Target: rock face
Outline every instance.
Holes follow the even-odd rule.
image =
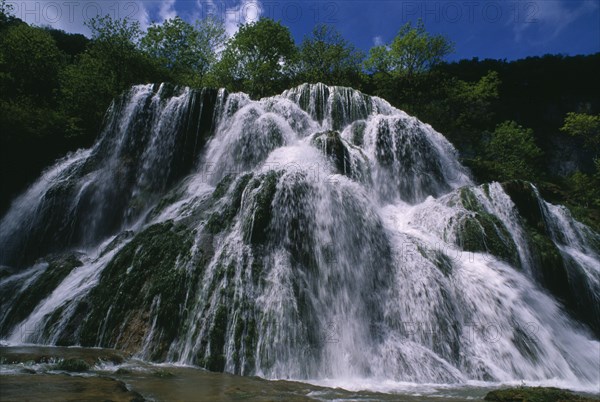
[[[522,219],[523,226],[526,232],[532,265],[536,279],[547,289],[566,305],[575,318],[587,324],[594,332],[596,337],[600,337],[600,284],[596,281],[589,281],[587,269],[575,260],[576,256],[569,249],[600,255],[599,236],[588,228],[583,227],[579,230],[569,227],[569,221],[557,221],[549,210],[550,206],[543,201],[535,188],[530,183],[518,181],[503,183],[503,187],[511,198]],[[598,279],[598,271],[594,275]]]
[[[429,126],[385,103],[351,89],[320,85],[303,85],[271,98],[253,101],[243,94],[148,85],[135,87],[109,110],[106,126],[96,145],[58,162],[16,202],[0,224],[0,302],[0,336],[14,342],[118,348],[146,360],[197,365],[211,370],[273,378],[371,378],[430,383],[461,383],[468,380],[560,379],[586,386],[597,381],[599,368],[592,352],[598,348],[600,263],[598,235],[574,220],[564,208],[546,203],[531,184],[519,182],[474,185],[447,140]]]

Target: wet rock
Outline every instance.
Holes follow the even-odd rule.
[[[516,388],[497,390],[489,392],[485,397],[484,400],[494,402],[564,402],[577,401],[581,402],[586,401],[598,401],[598,399],[592,399],[576,394],[571,391],[548,387],[519,387],[521,388]]]
[[[10,305],[10,309],[4,314],[0,325],[0,335],[5,335],[9,329],[26,318],[42,300],[49,296],[54,290],[72,270],[82,265],[79,259],[81,256],[74,253],[67,253],[48,257],[46,261],[48,265],[44,270],[29,286],[26,291],[20,293]],[[0,302],[2,302],[2,298],[10,295],[0,296]]]
[[[351,165],[349,153],[340,136],[339,132],[330,130],[322,133],[315,134],[312,140],[312,143],[325,153],[332,162],[340,174],[349,175],[351,174]]]
[[[73,372],[84,372],[89,370],[90,366],[86,362],[81,359],[66,359],[58,363],[55,367],[55,369],[64,371]]]

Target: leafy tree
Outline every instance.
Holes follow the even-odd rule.
[[[300,47],[300,77],[302,81],[309,82],[322,82],[327,84],[348,85],[356,84],[361,71],[361,62],[364,57],[363,53],[355,48],[352,44],[345,40],[335,28],[329,25],[321,24],[314,28],[311,35],[305,37]]]
[[[2,79],[2,89],[13,96],[22,95],[35,95],[38,100],[52,97],[52,92],[58,82],[58,73],[64,62],[65,56],[57,47],[52,37],[43,29],[29,26],[25,24],[19,24],[8,27],[0,39],[0,68]]]
[[[369,57],[365,63],[365,67],[372,72],[385,72],[397,75],[405,75],[411,77],[417,74],[426,72],[443,61],[445,57],[453,52],[455,46],[447,39],[441,35],[430,35],[425,29],[424,22],[420,19],[414,29],[409,21],[400,30],[390,45],[382,46],[378,46],[371,49]]]
[[[139,22],[126,19],[115,19],[107,15],[102,17],[95,17],[85,22],[92,32],[92,42],[88,50],[89,55],[105,65],[107,72],[114,78],[118,92],[129,86],[131,82],[135,82],[149,60],[137,48],[142,35]]]
[[[15,22],[16,18],[12,14],[14,10],[14,6],[10,3],[5,0],[0,0],[0,28],[4,28],[6,26],[10,25]]]
[[[392,71],[392,64],[390,56],[390,52],[387,46],[383,45],[373,46],[369,51],[368,58],[364,62],[364,66],[367,71],[373,74],[383,73],[387,74]]]
[[[237,33],[230,39],[216,68],[216,75],[219,83],[233,90],[243,90],[256,97],[272,94],[283,89],[290,81],[292,68],[297,54],[297,49],[288,28],[271,19],[261,18],[257,22],[241,25]]]
[[[582,113],[577,113],[569,112],[565,118],[564,124],[560,130],[572,136],[582,138],[586,147],[590,148],[594,154],[594,162],[595,172],[588,175],[579,171],[577,171],[569,177],[568,183],[571,187],[571,193],[573,198],[578,202],[588,207],[600,208],[600,157],[597,156],[600,151],[600,115],[593,115]]]
[[[90,142],[96,134],[104,114],[112,99],[130,87],[131,85],[164,80],[165,75],[158,70],[154,62],[137,47],[142,36],[138,21],[121,20],[113,19],[109,16],[93,18],[86,23],[92,31],[92,40],[84,53],[79,56],[77,62],[66,67],[61,74],[61,101],[63,110],[70,115],[67,135],[74,137],[82,137],[83,145]]]
[[[542,152],[535,143],[532,129],[524,128],[513,121],[505,121],[497,126],[485,150],[485,156],[494,163],[494,167],[497,175],[497,179],[504,180],[516,179],[535,180],[539,177],[538,170],[540,161],[542,156]]]
[[[171,71],[175,81],[188,85],[201,85],[203,78],[216,62],[217,58],[217,51],[224,46],[226,38],[225,30],[223,24],[216,19],[211,17],[198,21],[193,25],[186,22],[179,17],[165,21],[162,25],[153,24],[141,41],[142,49],[159,62],[161,66]]]
[[[431,118],[435,121],[444,121],[445,131],[452,141],[463,145],[479,141],[481,132],[492,125],[494,106],[499,97],[499,88],[501,84],[498,73],[494,71],[488,71],[486,75],[475,81],[469,82],[453,78],[446,82],[442,87],[444,94],[436,100],[432,100],[431,104],[441,103],[447,112],[439,116],[432,115]]]
[[[564,124],[561,128],[562,131],[572,136],[582,138],[586,145],[594,150],[594,152],[598,153],[600,146],[600,115],[593,115],[582,113],[576,113],[570,112],[565,116]]]

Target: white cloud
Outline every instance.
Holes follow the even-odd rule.
[[[518,9],[511,19],[513,26],[513,31],[517,42],[521,41],[525,33],[533,30],[537,30],[537,37],[541,38],[544,42],[555,38],[566,28],[572,24],[584,15],[594,11],[598,8],[598,3],[594,0],[585,0],[576,7],[568,6],[569,0],[539,0],[541,1],[530,2]],[[515,3],[518,4],[526,4],[524,3]]]
[[[262,4],[257,0],[242,0],[238,5],[225,10],[224,23],[227,35],[231,37],[238,31],[240,24],[245,24],[257,21],[263,13]]]
[[[178,15],[174,7],[176,0],[164,0],[161,4],[159,12],[159,16],[163,21],[174,18]]]
[[[384,42],[382,36],[376,36],[372,38],[374,46],[379,46],[384,45]]]

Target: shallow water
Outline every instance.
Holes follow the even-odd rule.
[[[0,351],[0,382],[1,386],[0,401],[45,400],[105,400],[120,401],[143,400],[168,401],[178,400],[193,401],[233,401],[237,400],[264,401],[430,401],[450,400],[458,402],[463,401],[481,400],[490,390],[498,388],[499,384],[486,383],[463,385],[392,383],[388,381],[366,383],[352,380],[347,382],[320,380],[314,383],[282,380],[267,380],[257,377],[246,377],[222,373],[210,372],[200,368],[162,364],[152,364],[133,358],[122,352],[110,349],[69,347],[27,346],[1,346]],[[56,364],[64,359],[81,359],[90,365],[90,371],[70,373],[57,369]]]

